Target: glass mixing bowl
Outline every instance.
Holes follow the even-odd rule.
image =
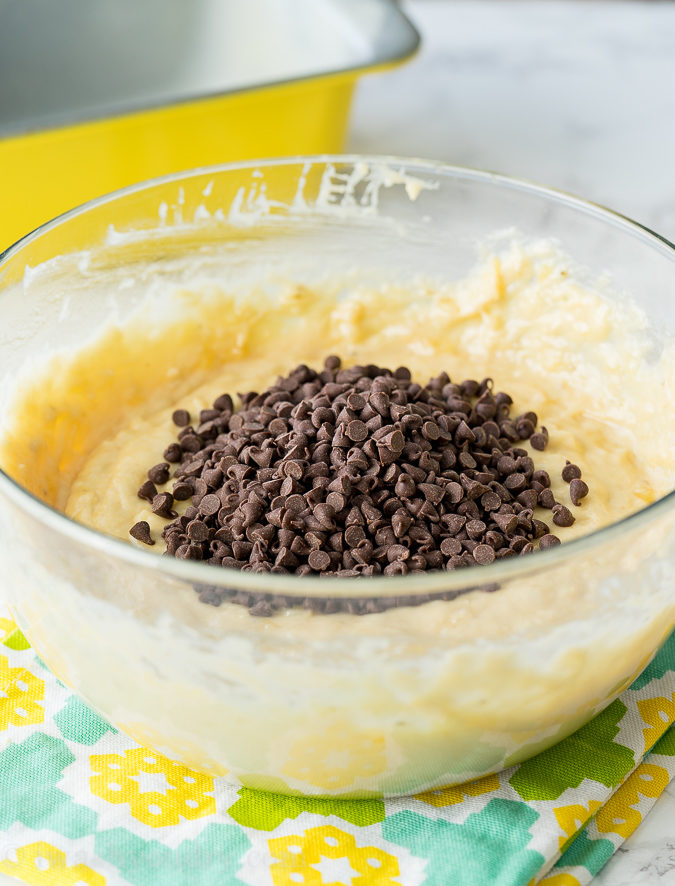
[[[48,453],[14,439],[0,474],[3,589],[17,621],[48,666],[107,719],[137,740],[190,765],[256,788],[317,795],[368,796],[405,794],[474,778],[523,760],[571,733],[610,702],[648,662],[675,623],[675,492],[627,518],[560,547],[474,569],[385,578],[329,579],[235,572],[153,554],[79,524],[60,513],[59,480],[79,463],[81,442],[70,426],[76,419],[54,414]],[[673,246],[635,223],[572,197],[490,174],[394,158],[326,157],[263,161],[188,172],[126,189],[74,210],[37,230],[6,252],[0,260],[0,371],[3,413],[24,377],[56,353],[69,353],[111,324],[125,325],[151,289],[155,297],[215,271],[235,291],[285,276],[308,287],[346,272],[353,284],[411,283],[420,277],[456,280],[475,264],[477,241],[514,225],[525,238],[553,238],[590,278],[609,270],[615,299],[635,301],[652,324],[654,355],[675,330]],[[126,382],[131,355],[121,335],[107,375],[80,380],[83,401],[94,413],[112,385],[132,406],[168,368],[147,362],[145,387]],[[397,597],[398,606],[385,612],[319,614],[291,604],[297,597],[357,598]],[[194,591],[202,588],[261,596],[277,605],[271,617],[253,617],[243,605],[205,606]],[[285,351],[282,332],[264,343],[278,355]],[[464,634],[467,615],[484,626]]]

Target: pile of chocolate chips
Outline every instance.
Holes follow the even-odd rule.
[[[262,393],[240,394],[241,406],[236,412],[230,395],[221,395],[193,428],[187,410],[177,410],[172,417],[180,432],[164,453],[165,462],[152,467],[138,495],[151,503],[153,512],[169,520],[163,531],[168,555],[231,568],[261,572],[346,576],[397,575],[474,566],[560,544],[547,523],[533,517],[537,505],[550,510],[552,524],[568,528],[575,520],[569,508],[554,498],[548,473],[538,469],[519,441],[528,440],[535,451],[545,449],[549,435],[532,411],[511,418],[512,397],[494,392],[491,378],[453,383],[445,372],[422,386],[413,382],[407,367],[392,371],[373,365],[342,368],[339,357],[328,357],[321,373],[302,365]],[[563,471],[575,506],[589,492],[578,467],[569,463]],[[148,523],[142,520],[129,530],[134,538],[153,545]],[[183,517],[173,510],[174,500],[191,500]],[[173,464],[173,492],[156,490],[169,481]],[[239,595],[247,606],[255,595]]]

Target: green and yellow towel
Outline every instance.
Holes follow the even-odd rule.
[[[315,800],[254,792],[196,772],[140,746],[112,728],[47,671],[5,611],[0,611],[0,871],[39,886],[226,886],[490,886],[585,886],[638,825],[675,774],[675,657],[675,634],[644,672],[622,696],[575,734],[530,761],[479,781],[392,800]]]

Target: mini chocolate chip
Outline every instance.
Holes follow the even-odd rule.
[[[395,492],[397,496],[404,498],[414,496],[416,489],[416,485],[414,480],[408,473],[402,473],[397,480],[395,487]]]
[[[328,504],[318,504],[314,509],[313,513],[314,517],[318,520],[321,525],[327,528],[333,528],[335,525],[335,510]]]
[[[208,487],[215,489],[222,487],[223,475],[223,471],[219,468],[215,468],[213,469],[205,469],[202,473],[202,477]]]
[[[409,382],[411,378],[410,370],[406,367],[401,366],[394,371],[393,376],[400,381],[405,382]]]
[[[316,571],[325,571],[331,564],[331,558],[327,552],[320,550],[314,550],[309,554],[307,562],[312,569]]]
[[[578,478],[573,478],[570,483],[570,497],[572,502],[575,506],[579,506],[581,504],[581,500],[587,496],[589,492],[589,488],[583,480]]]
[[[480,499],[482,507],[486,512],[490,512],[498,510],[502,503],[500,496],[491,490],[482,495]]]
[[[190,414],[187,410],[183,409],[178,409],[173,412],[172,416],[172,420],[175,425],[182,428],[188,426],[190,423]]]
[[[435,484],[429,483],[420,483],[417,488],[424,496],[426,500],[430,502],[434,505],[438,505],[443,500],[445,492],[443,488]]]
[[[470,443],[475,442],[475,435],[464,419],[462,419],[455,432],[455,442],[457,446],[461,446],[466,443]]]
[[[146,480],[141,486],[137,492],[138,498],[152,502],[157,493],[156,485],[150,480]]]
[[[263,505],[258,501],[249,500],[241,506],[241,511],[243,519],[243,526],[248,527],[253,525],[263,513],[264,509]]]
[[[151,536],[149,523],[143,520],[134,524],[129,531],[129,534],[135,539],[147,545],[154,545],[155,543]]]
[[[520,436],[513,423],[513,422],[506,420],[500,424],[501,435],[511,442],[514,442],[520,439]]]
[[[501,531],[509,535],[516,530],[518,523],[518,517],[514,514],[509,513],[501,514],[503,513],[492,514],[492,518],[495,522]]]
[[[346,435],[352,442],[361,442],[365,440],[368,435],[368,431],[364,422],[354,418],[353,420],[349,421],[345,430]]]
[[[199,511],[205,516],[210,516],[218,512],[221,506],[219,497],[214,493],[204,496],[199,505]]]
[[[375,391],[369,395],[369,402],[373,409],[380,415],[385,417],[389,415],[390,401],[388,394],[383,391]]]
[[[285,503],[286,509],[297,513],[301,513],[305,510],[306,504],[302,495],[294,494],[287,497]]]
[[[480,390],[480,383],[474,379],[466,379],[461,382],[460,388],[463,395],[469,397],[473,397],[477,396]]]
[[[549,529],[548,525],[544,522],[536,519],[532,519],[532,523],[533,531],[535,539],[539,539],[546,534],[549,533]]]
[[[553,509],[553,523],[561,527],[570,527],[576,521],[570,510],[564,505],[557,503]]]
[[[461,482],[467,497],[470,501],[474,501],[482,496],[484,493],[489,491],[488,487],[476,480],[475,480],[467,474],[463,474],[461,477]]]
[[[549,533],[542,536],[539,542],[539,548],[544,549],[560,545],[560,539],[555,535]]]
[[[445,490],[448,499],[453,505],[458,503],[464,498],[464,491],[461,485],[456,482],[451,482],[446,485]]]
[[[453,536],[458,534],[464,527],[467,521],[466,517],[458,514],[454,514],[444,514],[441,518],[441,523],[446,527],[448,532]]]
[[[485,533],[487,527],[483,521],[475,519],[467,522],[465,528],[470,538],[477,539]]]
[[[493,562],[495,558],[495,551],[490,545],[484,544],[479,544],[474,549],[473,556],[477,563],[481,565],[487,564]]]
[[[399,561],[406,560],[410,557],[410,550],[402,544],[395,544],[388,547],[386,554],[387,558],[390,563],[399,560]]]
[[[399,538],[403,537],[410,527],[412,523],[412,518],[405,512],[398,511],[392,515],[392,528],[396,537]]]
[[[526,508],[532,510],[538,505],[538,493],[533,489],[525,489],[517,495],[517,501]]]
[[[440,549],[442,554],[446,557],[450,557],[458,555],[462,549],[462,544],[457,538],[446,538],[441,542]]]
[[[501,549],[505,544],[505,539],[502,534],[493,530],[489,530],[485,535],[483,541],[488,544],[496,550]]]
[[[383,575],[400,575],[407,574],[408,568],[405,562],[399,560],[387,564],[383,570]]]
[[[326,504],[333,508],[334,512],[339,513],[346,507],[347,499],[345,495],[335,492],[330,492],[326,497]]]
[[[562,471],[562,479],[568,483],[575,479],[580,479],[582,476],[582,472],[579,466],[568,461]]]
[[[193,432],[186,434],[180,438],[180,443],[181,447],[184,452],[196,453],[200,451],[202,447],[202,440],[200,436]]]
[[[548,488],[551,484],[550,476],[547,471],[543,470],[535,470],[532,475],[532,481],[540,483],[544,487]]]
[[[548,444],[549,436],[546,428],[542,427],[540,431],[533,434],[530,438],[530,445],[536,450],[541,451],[545,450]]]
[[[170,473],[169,463],[161,463],[152,467],[148,470],[147,475],[150,481],[157,485],[163,485],[168,481]]]
[[[229,394],[225,393],[216,398],[213,403],[213,408],[223,412],[232,412],[234,409],[234,405],[231,397]]]
[[[516,420],[515,427],[520,439],[528,439],[534,433],[535,425],[527,419]]]
[[[177,443],[172,443],[164,450],[163,456],[166,462],[173,463],[177,463],[182,460],[183,452],[182,447]]]
[[[528,545],[528,541],[526,537],[519,535],[510,540],[509,547],[513,551],[518,554]]]
[[[202,542],[209,539],[210,532],[207,524],[199,520],[194,520],[187,525],[187,534],[191,541]]]
[[[350,548],[357,547],[359,543],[365,539],[365,532],[361,526],[351,525],[346,528],[344,532],[344,541]]]
[[[545,488],[538,494],[538,504],[542,507],[549,509],[552,509],[556,503],[554,495],[550,488]]]
[[[405,446],[405,438],[400,430],[395,430],[383,438],[381,442],[394,452],[397,455],[401,453]]]
[[[155,496],[152,502],[152,512],[159,516],[166,518],[171,518],[176,516],[172,509],[174,500],[172,494],[168,492],[161,492]]]
[[[527,479],[525,475],[519,472],[515,472],[508,475],[504,480],[503,486],[512,493],[516,493],[526,488],[527,484]]]

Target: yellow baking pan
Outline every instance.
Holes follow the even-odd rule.
[[[4,0],[0,44],[0,250],[46,220],[86,200],[135,181],[191,167],[259,156],[336,152],[343,148],[353,87],[361,74],[398,64],[416,51],[420,37],[393,0]]]

